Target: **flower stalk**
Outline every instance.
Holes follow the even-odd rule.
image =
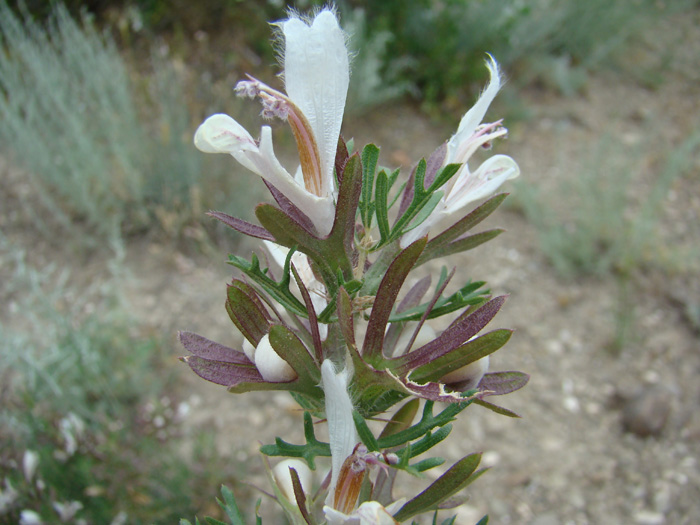
[[[219,114],[208,117],[195,133],[195,145],[204,152],[227,153],[265,181],[275,203],[256,206],[257,225],[217,212],[210,214],[235,230],[263,241],[275,267],[264,267],[268,256],[231,257],[229,262],[241,273],[227,287],[226,310],[244,342],[235,349],[185,331],[179,337],[189,355],[182,358],[196,374],[235,393],[259,390],[288,390],[303,410],[305,444],[295,444],[278,437],[274,444],[260,447],[265,458],[284,458],[269,470],[277,498],[292,523],[393,524],[434,509],[483,473],[478,467],[480,454],[468,454],[415,497],[395,501],[393,490],[398,473],[418,475],[445,462],[438,456],[417,459],[449,436],[453,419],[473,404],[513,418],[518,415],[490,400],[523,387],[529,376],[515,371],[489,372],[490,356],[506,344],[512,332],[504,328],[484,332],[507,298],[492,296],[482,280],[455,285],[458,272],[445,266],[437,279],[421,273],[423,263],[469,251],[500,234],[502,230],[471,231],[499,207],[506,194],[490,196],[507,180],[520,175],[516,162],[506,155],[493,155],[471,172],[472,157],[508,134],[502,120],[481,124],[502,82],[495,59],[486,61],[491,79],[474,106],[464,115],[455,134],[428,158],[420,161],[409,178],[380,166],[380,149],[371,144],[356,152],[340,135],[349,75],[349,53],[334,10],[326,8],[306,19],[294,14],[277,24],[283,38],[284,93],[250,76],[236,85],[236,94],[261,100],[264,118],[280,118],[289,124],[297,146],[299,165],[293,176],[274,156],[270,126],[263,126],[257,140],[230,116]],[[330,458],[330,473],[323,479],[316,466],[317,458]],[[316,426],[326,423],[329,442],[317,439]],[[367,421],[377,419],[389,421],[378,434]],[[452,318],[438,331],[432,320],[445,316]],[[484,203],[465,213],[469,203],[488,198]],[[446,403],[435,415],[435,402]]]

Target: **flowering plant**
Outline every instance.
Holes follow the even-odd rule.
[[[264,267],[257,254],[248,259],[232,255],[229,262],[243,274],[228,284],[226,310],[245,340],[240,350],[226,347],[194,333],[182,332],[179,338],[190,355],[182,358],[196,374],[235,393],[257,390],[288,390],[304,411],[305,444],[291,444],[280,438],[260,450],[265,457],[287,458],[269,470],[276,498],[293,524],[397,523],[444,506],[451,497],[482,474],[479,453],[468,454],[414,498],[394,500],[393,489],[398,471],[416,475],[444,463],[443,458],[414,459],[447,438],[456,415],[475,404],[512,417],[516,414],[491,402],[489,398],[522,388],[529,377],[521,372],[487,372],[489,355],[507,343],[512,331],[503,329],[480,333],[500,309],[506,297],[491,297],[483,282],[468,282],[450,294],[446,292],[456,273],[443,268],[434,286],[428,274],[402,292],[409,275],[429,261],[469,250],[497,236],[502,229],[470,232],[499,206],[506,194],[496,195],[465,214],[467,204],[491,195],[504,181],[520,174],[516,162],[504,155],[493,155],[472,172],[468,164],[473,154],[507,133],[501,122],[480,124],[500,87],[499,67],[490,56],[487,64],[492,78],[474,107],[465,114],[454,136],[414,168],[408,180],[402,181],[399,172],[378,167],[379,149],[371,143],[359,151],[339,137],[349,79],[349,62],[345,36],[332,9],[324,9],[308,20],[294,14],[276,25],[282,35],[285,94],[252,77],[237,84],[237,94],[261,99],[264,116],[288,121],[296,141],[300,165],[293,175],[276,159],[270,126],[264,126],[257,141],[234,118],[221,114],[211,116],[196,130],[195,145],[204,152],[227,153],[264,180],[276,204],[258,204],[255,211],[259,226],[217,211],[209,214],[239,232],[263,240],[276,267]],[[312,496],[312,474],[318,457],[331,457],[330,471]],[[367,424],[400,403],[404,404],[387,417],[383,431],[376,436]],[[437,336],[429,321],[449,314],[456,318]],[[329,443],[317,440],[313,420],[328,422]],[[230,493],[225,494],[229,510],[236,505]],[[422,399],[424,403],[418,422],[414,422]]]

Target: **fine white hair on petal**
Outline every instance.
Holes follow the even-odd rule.
[[[489,70],[490,76],[490,80],[487,86],[481,94],[474,106],[468,110],[461,120],[456,133],[448,142],[448,154],[447,163],[452,162],[454,154],[460,142],[466,139],[473,134],[477,127],[483,120],[488,109],[501,87],[501,77],[498,65],[491,55],[488,55],[488,59],[486,65]]]
[[[339,372],[336,372],[335,366],[331,360],[327,359],[321,365],[322,379],[322,385],[325,397],[325,409],[329,432],[329,437],[332,460],[332,472],[329,493],[325,503],[329,504],[332,500],[339,473],[346,458],[352,454],[357,440],[357,436],[352,414],[353,406],[347,387],[350,371],[346,368]]]
[[[285,40],[284,55],[284,77],[286,90],[289,97],[300,109],[311,124],[319,151],[323,180],[322,184],[327,196],[331,194],[333,187],[333,168],[349,83],[349,60],[345,35],[340,27],[333,11],[325,9],[318,13],[310,24],[293,14],[289,20],[280,23]]]

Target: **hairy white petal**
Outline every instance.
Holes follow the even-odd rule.
[[[284,62],[284,74],[286,91],[289,97],[301,110],[308,120],[312,128],[318,145],[325,190],[330,194],[333,187],[333,168],[349,83],[349,64],[348,53],[345,43],[345,36],[332,10],[324,9],[318,14],[310,25],[298,18],[293,17],[281,24],[285,39]]]
[[[353,453],[354,447],[358,440],[352,415],[353,405],[347,389],[350,371],[346,368],[336,374],[335,366],[331,360],[327,359],[323,363],[321,368],[322,376],[322,385],[325,396],[325,409],[329,432],[329,437],[332,460],[332,473],[329,493],[326,502],[331,502],[340,470],[345,459]]]
[[[466,164],[460,170],[467,170],[464,174],[460,172],[457,176],[461,179],[449,195],[445,202],[447,210],[451,213],[457,212],[469,203],[491,195],[507,180],[518,177],[520,173],[519,165],[510,157],[505,155],[494,155],[481,164],[475,172],[469,173]]]
[[[493,58],[489,54],[489,59],[486,64],[490,73],[490,81],[486,88],[482,93],[474,106],[465,114],[461,120],[457,131],[449,141],[446,163],[450,163],[455,161],[454,156],[456,150],[460,142],[468,139],[475,131],[477,127],[482,121],[490,105],[501,87],[500,76],[498,65]]]
[[[233,118],[224,114],[215,114],[206,119],[199,127],[195,133],[194,142],[196,147],[201,151],[207,153],[226,153],[233,154],[244,151],[253,149],[257,149],[255,142],[248,132]]]
[[[296,378],[297,374],[286,361],[281,358],[275,351],[269,341],[269,336],[266,334],[260,341],[254,353],[254,359],[256,367],[265,381],[272,382],[287,382]]]
[[[312,476],[312,472],[304,461],[293,459],[286,459],[278,463],[272,470],[272,474],[278,487],[284,496],[291,502],[296,504],[296,498],[294,492],[293,485],[289,469],[292,468],[296,471],[304,493],[309,495],[311,488]]]

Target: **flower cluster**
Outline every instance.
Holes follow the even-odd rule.
[[[236,393],[258,390],[288,390],[304,410],[305,445],[291,444],[281,439],[260,449],[265,456],[288,457],[271,470],[277,497],[292,523],[396,523],[433,509],[480,474],[478,453],[465,456],[419,495],[407,501],[393,499],[392,488],[399,469],[414,475],[441,463],[441,458],[412,461],[448,436],[453,418],[473,403],[505,415],[516,415],[486,399],[520,389],[528,380],[523,372],[488,372],[489,355],[507,343],[512,331],[504,329],[481,333],[503,305],[506,297],[491,297],[483,282],[469,282],[448,294],[455,271],[444,268],[434,284],[430,274],[404,290],[410,274],[429,261],[469,250],[497,236],[502,230],[471,231],[505,199],[504,193],[491,198],[467,213],[467,204],[490,196],[505,181],[519,175],[518,165],[507,155],[493,155],[472,171],[469,164],[473,155],[507,134],[501,122],[481,123],[501,84],[498,66],[490,56],[487,64],[491,80],[473,108],[464,115],[455,134],[426,160],[420,161],[403,185],[399,172],[379,168],[379,149],[371,143],[358,152],[340,136],[349,78],[349,61],[345,36],[332,9],[323,9],[310,20],[295,15],[277,24],[283,38],[284,93],[250,76],[235,87],[236,94],[261,100],[263,117],[285,120],[293,131],[300,164],[293,176],[274,155],[271,127],[263,125],[258,141],[229,115],[217,114],[208,118],[195,133],[195,145],[204,152],[227,153],[264,180],[276,204],[259,204],[255,211],[259,224],[253,224],[220,212],[209,213],[237,231],[262,240],[275,267],[261,267],[261,258],[231,256],[229,262],[242,273],[228,285],[226,310],[245,340],[240,350],[227,347],[190,332],[182,332],[179,339],[190,354],[183,359],[195,373]],[[310,498],[315,457],[331,456],[331,471],[321,486],[326,496]],[[365,422],[402,402],[382,433],[376,437]],[[329,443],[316,440],[312,419],[327,420]],[[448,314],[456,316],[446,329],[436,335],[429,320]],[[435,402],[448,403],[440,413],[433,414]],[[421,398],[424,402],[421,419],[414,424]]]

